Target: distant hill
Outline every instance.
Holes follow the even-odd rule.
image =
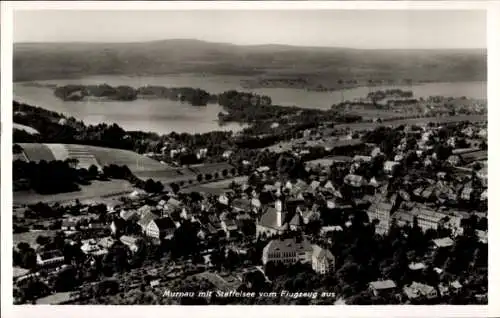
[[[199,73],[223,75],[246,75],[264,77],[300,77],[327,79],[411,79],[415,81],[486,81],[486,49],[440,50],[369,50],[323,47],[299,47],[283,45],[265,45],[243,46],[220,43],[212,43],[195,40],[164,40],[151,42],[137,43],[19,43],[14,45],[14,81],[26,81],[82,77],[92,75],[158,75],[180,73]]]

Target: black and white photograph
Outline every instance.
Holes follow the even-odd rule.
[[[488,305],[488,192],[487,10],[369,9],[257,10],[231,8],[194,10],[13,10],[12,36],[12,189],[12,246],[1,253],[12,253],[12,302],[18,305]]]

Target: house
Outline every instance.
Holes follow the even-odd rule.
[[[183,203],[174,198],[168,198],[170,199],[166,202],[164,210],[169,214],[167,215],[172,215],[173,213],[177,213],[179,214],[183,212]],[[166,216],[165,214],[162,216]]]
[[[317,188],[318,189],[320,185],[320,182],[318,181],[312,181],[310,185],[310,189],[314,194],[314,190],[315,192]]]
[[[356,155],[355,157],[354,155],[353,161],[356,162],[371,162],[372,158],[373,157],[369,156]]]
[[[410,270],[415,271],[420,271],[426,269],[427,267],[424,263],[420,262],[418,263],[410,263],[408,267]]]
[[[216,229],[220,229],[222,228],[221,224],[221,220],[219,218],[216,214],[209,214],[208,217],[209,224],[210,224],[216,228]]]
[[[77,221],[71,218],[67,218],[62,220],[61,229],[65,231],[75,231],[77,228]]]
[[[449,237],[447,237],[443,238],[435,239],[433,240],[434,248],[438,249],[439,248],[448,248],[454,245],[454,241]]]
[[[312,268],[316,272],[321,274],[325,274],[331,271],[335,268],[335,259],[332,253],[327,249],[321,247],[317,245],[313,245],[312,248],[313,248],[311,260]]]
[[[267,244],[263,250],[262,260],[264,265],[270,262],[280,262],[284,264],[293,264],[299,262],[311,264],[312,269],[319,273],[325,274],[334,268],[335,262],[334,256],[331,252],[316,245],[312,245],[306,238],[287,238],[285,239],[278,239],[272,240]]]
[[[487,244],[488,242],[488,231],[476,230],[476,234],[478,238],[479,242],[484,243],[482,244]]]
[[[415,207],[411,210],[411,214],[417,218],[418,225],[422,229],[423,233],[429,229],[437,229],[439,225],[443,223],[443,220],[447,215],[443,213],[436,211],[429,210],[423,207]]]
[[[394,173],[394,171],[396,168],[400,163],[396,161],[387,161],[385,162],[384,163],[384,167],[383,169],[385,173],[390,175]]]
[[[474,191],[473,187],[472,187],[471,183],[467,183],[462,190],[460,197],[462,200],[467,201],[471,200],[471,196]]]
[[[450,283],[450,285],[451,289],[455,292],[457,292],[461,290],[463,286],[462,285],[458,280],[456,280]]]
[[[433,299],[437,297],[438,296],[437,291],[434,287],[424,284],[416,282],[411,282],[413,283],[409,286],[405,286],[403,290],[407,297],[411,300],[417,299],[421,297],[424,297],[428,299]]]
[[[142,215],[141,219],[137,222],[141,227],[143,231],[144,233],[152,220],[157,219],[160,217],[150,211],[145,211]]]
[[[382,153],[380,147],[375,147],[371,152],[370,156],[373,158],[376,157]]]
[[[130,236],[128,236],[122,235],[119,240],[125,245],[128,247],[131,252],[137,252],[139,248],[138,243],[140,239],[141,238]]]
[[[335,188],[331,181],[329,180],[328,180],[323,187],[325,189],[329,191],[331,191],[335,190]]]
[[[476,172],[476,176],[481,180],[482,184],[482,185],[486,187],[488,184],[488,167],[486,166],[480,170]]]
[[[369,288],[372,292],[374,296],[378,296],[384,294],[390,293],[391,291],[395,290],[396,286],[396,284],[391,280],[385,280],[381,281],[374,281],[369,283]]]
[[[234,219],[227,213],[222,213],[221,216],[221,224],[222,228],[226,234],[227,239],[228,238],[239,230],[236,223]]]
[[[172,238],[176,228],[176,226],[174,222],[171,218],[167,217],[152,219],[146,228],[145,234],[149,237],[159,240],[164,239],[170,239]]]
[[[317,208],[313,207],[313,209],[308,209],[300,214],[301,218],[302,217],[304,225],[305,224],[307,224],[313,221],[317,221],[321,219],[321,215]]]
[[[461,162],[461,160],[460,156],[456,155],[450,155],[452,156],[448,157],[447,162],[454,166],[458,166]]]
[[[234,212],[250,212],[252,209],[252,203],[251,201],[246,199],[238,198],[239,199],[235,199],[231,202],[231,206]]]
[[[258,171],[256,172],[263,173],[267,172],[271,169],[267,166],[260,166],[262,167],[258,167],[256,170]]]
[[[412,226],[414,218],[414,215],[412,214],[408,211],[397,211],[392,215],[391,220],[394,220],[399,227],[403,227],[407,225]]]
[[[228,204],[229,206],[229,198],[224,194],[223,194],[219,196],[218,201],[219,203],[227,206]]]
[[[208,152],[207,148],[201,148],[203,149],[199,149],[196,153],[197,159],[201,159],[205,158]]]
[[[263,250],[262,261],[264,265],[270,262],[280,262],[284,264],[293,264],[299,262],[306,262],[311,256],[312,251],[312,247],[308,240],[300,240],[293,238],[289,238],[287,239],[278,239],[272,240],[265,246]]]
[[[89,255],[95,256],[97,257],[106,255],[108,252],[108,250],[100,246],[94,241],[90,242],[86,242],[82,244],[81,249],[84,254]]]
[[[390,228],[391,220],[391,213],[393,206],[388,202],[380,201],[373,204],[367,209],[367,213],[370,222],[377,220],[376,227],[376,233],[382,235],[387,234]]]
[[[362,176],[353,174],[348,174],[344,179],[344,183],[351,186],[351,187],[355,187],[358,188],[364,185],[364,179]]]
[[[52,250],[50,251],[45,251],[37,253],[37,265],[40,267],[56,267],[62,265],[64,262],[64,257],[61,251],[57,250]]]
[[[110,225],[111,232],[115,235],[120,235],[118,234],[122,233],[126,226],[126,222],[124,219],[120,218],[114,218]]]
[[[325,226],[320,228],[320,234],[321,236],[325,236],[329,234],[330,233],[334,232],[343,231],[343,230],[341,226]]]
[[[114,245],[116,241],[112,237],[108,236],[109,237],[104,237],[98,240],[97,244],[103,248],[108,249],[112,247]]]

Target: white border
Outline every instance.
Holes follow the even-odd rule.
[[[500,3],[493,1],[395,1],[350,1],[328,2],[323,1],[285,2],[268,1],[264,2],[245,1],[235,2],[139,2],[135,1],[117,2],[100,2],[96,1],[78,2],[65,1],[57,2],[20,2],[2,1],[1,30],[2,47],[1,74],[2,121],[1,148],[1,183],[2,187],[1,204],[1,238],[2,282],[1,287],[2,317],[53,317],[58,314],[64,317],[110,316],[129,317],[164,314],[171,316],[203,316],[214,317],[243,315],[247,316],[294,317],[312,316],[317,317],[343,316],[356,317],[425,317],[429,316],[450,317],[489,317],[500,316],[500,306],[494,301],[500,299],[499,287],[500,281],[498,259],[490,246],[499,246],[498,224],[500,220],[493,207],[500,207],[499,199],[494,195],[490,197],[489,232],[490,259],[489,264],[489,306],[303,306],[296,307],[288,306],[212,306],[198,307],[186,306],[168,306],[163,307],[145,306],[60,306],[12,306],[12,221],[11,217],[12,197],[12,155],[11,151],[12,137],[12,26],[13,10],[39,10],[56,9],[89,10],[223,10],[245,9],[260,10],[273,9],[304,10],[321,9],[434,10],[473,9],[488,10],[488,98],[490,123],[494,123],[493,119],[500,117],[500,91],[497,86],[500,81],[499,74],[500,43],[499,39],[500,21]],[[494,147],[500,128],[495,125],[489,125],[490,151],[489,156],[490,160],[500,159]],[[494,186],[500,173],[495,165],[489,165],[490,183]]]

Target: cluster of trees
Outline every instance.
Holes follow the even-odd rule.
[[[123,86],[113,87],[107,84],[100,84],[98,85],[69,85],[59,86],[54,89],[55,96],[65,101],[80,101],[90,97],[105,98],[111,100],[117,100],[128,101],[137,99],[137,92],[134,88],[127,86]]]
[[[161,86],[146,86],[135,88],[128,86],[120,86],[114,87],[107,84],[101,84],[99,85],[67,85],[56,87],[53,92],[57,97],[65,101],[81,101],[90,97],[103,98],[109,100],[132,101],[141,98],[163,98],[177,101],[187,102],[194,106],[204,106],[211,102],[217,102],[217,96],[213,95],[202,89],[187,87],[169,88]]]
[[[371,92],[367,94],[367,99],[369,99],[375,102],[388,98],[412,98],[413,96],[413,91],[406,91],[399,89],[390,89],[386,90],[378,90],[374,92]]]
[[[37,162],[25,162],[17,159],[13,164],[13,174],[14,190],[25,190],[32,189],[41,194],[51,194],[76,191],[80,190],[79,184],[87,184],[88,171],[85,169],[80,170],[73,167],[69,161],[52,161],[48,162],[44,161]]]

